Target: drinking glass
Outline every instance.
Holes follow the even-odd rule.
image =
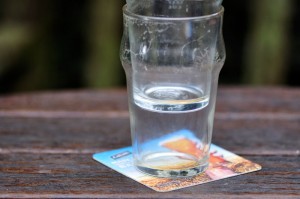
[[[163,6],[148,5],[138,8],[130,8],[125,5],[123,9],[124,29],[120,53],[122,64],[126,74],[130,116],[131,134],[134,165],[141,171],[150,175],[161,177],[179,177],[192,176],[205,171],[209,163],[209,152],[212,134],[218,78],[225,59],[225,52],[222,33],[223,6],[196,7],[191,1],[182,1],[186,3],[179,7],[170,5],[164,9],[158,10]],[[220,2],[220,1],[208,1],[204,2]],[[156,1],[161,3],[167,1]]]

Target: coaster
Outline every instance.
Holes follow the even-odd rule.
[[[158,192],[166,192],[174,190],[210,182],[235,176],[260,170],[261,166],[235,154],[213,144],[212,143],[210,150],[209,168],[204,172],[193,177],[175,178],[162,178],[150,176],[139,171],[133,166],[132,147],[128,147],[94,154],[93,159],[134,180]],[[191,132],[187,130],[181,130],[156,140],[149,142],[147,147],[164,147],[164,150],[169,150],[173,151],[176,150],[176,145],[180,147],[180,143],[185,143],[190,142],[191,144],[195,143],[195,138]],[[171,143],[167,145],[164,143]]]

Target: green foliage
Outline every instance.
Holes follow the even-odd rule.
[[[260,85],[269,84],[267,85],[281,84],[285,83],[287,70],[288,69],[287,64],[288,40],[289,36],[291,14],[292,0],[255,0],[253,2],[254,8],[249,20],[252,22],[251,29],[247,38],[247,43],[245,48],[244,75],[244,82],[248,84]]]
[[[122,18],[122,1],[103,1],[95,0],[91,2],[89,9],[88,44],[89,54],[88,52],[87,62],[85,70],[85,81],[87,86],[92,87],[109,87],[121,85],[124,79],[122,69],[120,65],[119,56],[119,50],[122,24],[120,19]]]
[[[89,87],[93,88],[125,86],[124,72],[119,60],[119,46],[121,41],[122,27],[122,7],[126,1],[79,0],[75,1],[47,0],[0,0],[0,93],[35,90]],[[287,81],[290,24],[292,10],[295,0],[250,0],[247,9],[252,13],[249,17],[250,30],[246,38],[244,54],[234,54],[245,58],[242,66],[243,82],[252,85],[275,84],[283,84]],[[229,20],[226,16],[232,14],[230,10],[235,5],[234,1],[228,1],[224,20]],[[234,72],[230,70],[228,79],[235,78],[235,83],[240,83]],[[227,50],[231,52],[232,41],[225,41]],[[244,23],[237,17],[232,17],[238,21],[232,23]],[[231,69],[225,65],[224,70]],[[232,42],[242,42],[238,40]]]

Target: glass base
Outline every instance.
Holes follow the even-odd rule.
[[[209,161],[208,163],[208,158],[205,158],[205,161],[199,162],[199,159],[197,159],[193,156],[181,153],[157,153],[155,154],[150,154],[143,158],[142,164],[140,163],[135,164],[136,168],[142,172],[152,176],[159,177],[168,178],[187,177],[194,176],[205,171],[208,167]]]

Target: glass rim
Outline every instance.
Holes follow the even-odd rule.
[[[222,6],[220,6],[220,10],[211,14],[198,16],[188,17],[163,17],[151,16],[136,14],[128,10],[127,9],[127,5],[126,3],[123,7],[123,15],[127,15],[125,16],[128,17],[142,20],[146,20],[165,21],[177,21],[196,20],[205,20],[219,17],[223,15],[224,11],[224,7]]]

